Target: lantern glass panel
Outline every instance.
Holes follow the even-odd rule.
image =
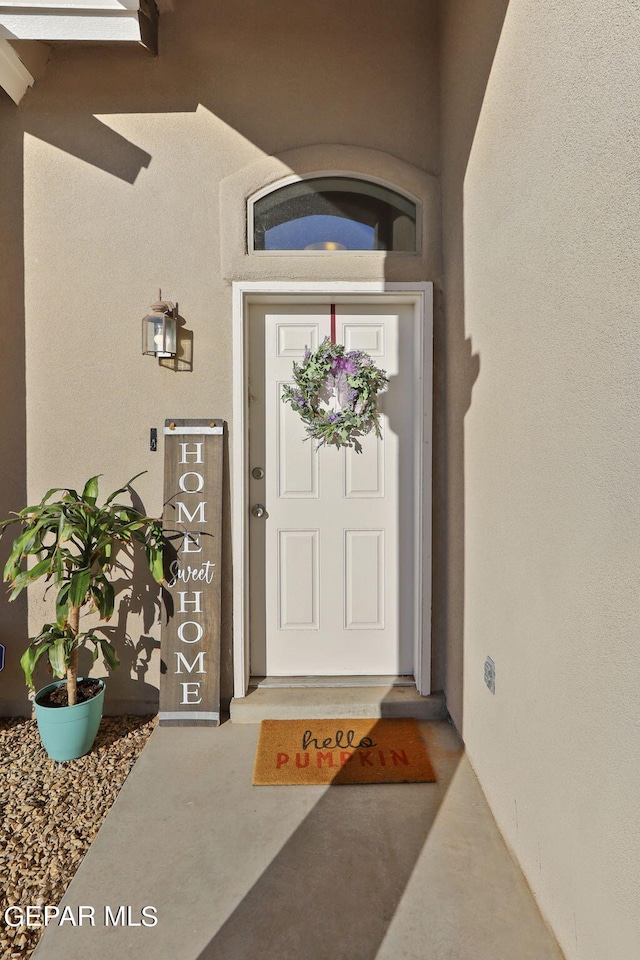
[[[175,318],[162,314],[150,314],[142,320],[142,354],[164,358],[176,355],[177,327]]]
[[[165,356],[171,357],[176,355],[177,351],[177,324],[175,318],[167,316],[165,319],[164,330],[164,342]]]

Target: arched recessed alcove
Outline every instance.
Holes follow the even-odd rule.
[[[223,276],[228,280],[264,280],[289,278],[293,280],[375,280],[405,282],[439,278],[441,269],[440,189],[438,177],[395,156],[372,149],[342,144],[324,144],[297,148],[278,155],[262,157],[233,172],[220,183],[220,253]],[[343,228],[351,220],[352,230],[375,231],[379,220],[377,245],[356,245],[335,234],[303,235],[304,243],[288,244],[289,249],[275,249],[254,236],[254,219],[263,199],[270,223],[262,222],[269,229],[276,227],[294,230],[309,225],[302,222],[300,195],[308,197],[309,187],[315,195],[309,198],[314,206],[329,193],[340,193],[341,209],[312,209],[312,216],[334,216]],[[336,255],[326,243],[343,243]],[[342,190],[330,190],[335,186],[346,187]],[[391,241],[384,242],[391,231]]]

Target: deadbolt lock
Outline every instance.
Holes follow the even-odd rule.
[[[252,475],[254,479],[259,480],[263,479],[264,475],[264,469],[260,467],[255,467],[252,471]]]

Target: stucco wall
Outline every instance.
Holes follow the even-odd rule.
[[[162,454],[149,452],[149,428],[161,428],[166,417],[221,417],[229,422],[232,445],[231,278],[243,276],[235,245],[243,230],[244,199],[231,211],[223,185],[270,157],[274,179],[297,171],[295,158],[314,145],[334,145],[353,172],[402,179],[408,169],[415,184],[437,172],[439,153],[439,106],[435,23],[431,4],[408,0],[381,6],[373,17],[368,0],[344,3],[310,0],[304,4],[192,0],[162,13],[159,60],[140,48],[58,47],[44,75],[19,108],[25,132],[24,212],[28,466],[28,497],[37,498],[51,485],[79,484],[91,474],[102,473],[105,493],[142,469],[149,472],[135,484],[148,512],[160,513],[162,498]],[[330,279],[433,279],[439,271],[438,219],[422,257],[309,257],[295,266],[281,258],[259,258],[263,278]],[[177,301],[194,345],[193,372],[175,373],[140,355],[140,319],[161,286],[163,296]],[[141,684],[133,685],[128,668],[113,676],[106,709],[152,708],[159,674],[158,631],[151,599],[145,592],[142,615],[125,607],[127,633],[147,646],[151,659]],[[227,563],[224,590],[225,685],[229,693],[231,574]],[[38,627],[47,612],[34,598],[30,604],[30,627]],[[438,204],[432,186],[428,203]]]
[[[502,831],[524,869],[540,905],[570,960],[635,960],[640,954],[640,834],[638,830],[640,653],[638,642],[640,542],[638,518],[640,356],[638,349],[638,49],[640,25],[634,0],[511,0],[449,0],[443,4],[443,213],[450,440],[448,524],[452,538],[448,701]],[[496,696],[483,685],[483,662],[489,654],[497,664]]]
[[[26,490],[26,429],[23,272],[22,223],[23,193],[22,185],[23,141],[21,120],[13,102],[0,90],[0,290],[2,295],[0,308],[1,364],[0,387],[0,517],[4,518],[25,506]],[[2,597],[0,604],[0,641],[6,649],[5,667],[0,673],[0,716],[23,712],[26,700],[23,674],[14,652],[21,652],[27,632],[27,603],[23,595],[10,605]],[[0,571],[4,568],[12,537],[7,533],[0,544]]]

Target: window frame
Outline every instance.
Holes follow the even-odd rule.
[[[416,257],[422,255],[422,227],[423,221],[422,204],[417,196],[395,184],[380,178],[350,171],[330,169],[301,174],[294,174],[269,184],[253,194],[247,201],[246,218],[246,253],[251,256],[265,257],[295,257],[360,256],[385,258],[389,256],[398,257]],[[255,204],[266,196],[292,184],[308,180],[329,178],[339,177],[383,187],[399,195],[415,205],[416,213],[415,230],[416,240],[415,251],[373,250],[258,250],[254,249],[255,221]]]

